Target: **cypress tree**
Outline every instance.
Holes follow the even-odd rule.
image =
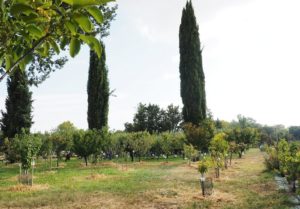
[[[106,64],[106,58],[105,47],[103,43],[102,44],[103,48],[101,58],[100,58],[92,51],[90,51],[90,62],[88,82],[87,86],[88,98],[88,123],[89,129],[96,129],[101,130],[105,126],[107,126],[108,115],[109,103],[109,89],[108,72]]]
[[[196,19],[191,1],[187,1],[186,6],[182,12],[182,16],[179,34],[180,50],[180,67],[181,90],[181,95],[183,103],[183,116],[184,122],[189,122],[195,125],[199,125],[206,117],[206,105],[205,82],[205,78],[203,70],[202,61],[202,56],[201,45],[199,35],[199,28],[197,24]]]
[[[29,90],[28,79],[26,72],[18,69],[7,79],[7,87],[8,95],[5,104],[6,108],[6,112],[1,111],[2,115],[2,118],[0,122],[1,130],[3,133],[4,137],[13,138],[17,134],[22,133],[22,129],[24,129],[25,133],[29,133],[32,123],[33,125],[32,118],[32,94]]]

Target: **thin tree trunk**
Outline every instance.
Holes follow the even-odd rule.
[[[131,161],[134,162],[134,155],[132,151],[130,151],[130,153]]]
[[[84,158],[86,166],[88,166],[88,164],[87,157],[85,155]]]

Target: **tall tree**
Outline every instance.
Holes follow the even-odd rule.
[[[107,76],[108,72],[106,64],[106,56],[104,44],[102,44],[103,47],[101,59],[99,60],[96,54],[92,50],[90,53],[90,63],[88,83],[87,87],[88,95],[88,121],[89,129],[96,129],[100,130],[107,125],[108,116],[109,100],[109,82]]]
[[[128,132],[133,132],[146,131],[150,133],[159,133],[167,131],[172,132],[178,131],[180,122],[182,118],[179,110],[179,106],[170,105],[165,109],[160,108],[157,104],[148,104],[148,105],[140,103],[138,107],[137,111],[134,116],[133,123],[125,123],[125,130]]]
[[[18,69],[8,78],[7,83],[7,87],[8,95],[5,104],[6,108],[6,112],[2,112],[2,118],[0,124],[2,132],[5,137],[12,138],[17,134],[21,134],[23,128],[25,131],[25,133],[29,133],[32,123],[33,125],[32,118],[32,94],[29,90],[28,83],[28,78],[26,72]]]
[[[87,86],[88,100],[88,123],[89,129],[96,129],[100,130],[107,125],[108,121],[109,99],[110,94],[108,76],[108,69],[106,65],[106,56],[104,42],[100,41],[102,48],[102,54],[100,59],[94,51],[90,50],[90,61],[88,82]],[[97,9],[101,10],[105,18],[102,24],[97,26],[96,30],[99,35],[101,39],[109,35],[110,22],[115,18],[116,14],[117,5],[113,7],[109,7],[104,4]]]
[[[183,116],[184,122],[190,122],[195,125],[199,125],[206,117],[206,105],[205,82],[205,78],[203,70],[202,59],[202,54],[201,45],[199,37],[199,30],[191,1],[187,1],[186,6],[183,10],[179,34],[180,50],[180,67],[181,91],[181,95],[183,103]]]

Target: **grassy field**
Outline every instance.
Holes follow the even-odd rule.
[[[168,162],[158,161],[150,161],[138,163],[131,163],[126,166],[111,162],[100,163],[96,166],[85,167],[80,161],[74,159],[66,163],[62,163],[61,168],[50,171],[42,164],[37,164],[36,175],[34,179],[35,185],[31,187],[22,186],[17,184],[18,165],[0,165],[0,208],[106,208],[116,208],[120,209],[133,208],[160,208],[180,208],[185,209],[208,208],[219,208],[228,209],[232,208],[245,209],[273,208],[281,209],[290,207],[287,203],[285,194],[276,190],[276,186],[273,180],[273,175],[264,171],[263,156],[257,149],[252,149],[241,159],[234,160],[232,166],[221,172],[221,178],[214,181],[215,190],[212,196],[203,198],[200,191],[199,178],[195,164],[189,167],[186,162],[179,159]],[[212,171],[208,174],[213,176]]]

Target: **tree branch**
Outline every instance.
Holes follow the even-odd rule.
[[[11,69],[6,70],[6,71],[3,75],[2,74],[0,78],[0,82],[10,73],[12,73],[19,64],[25,57],[34,52],[36,48],[40,46],[46,39],[50,34],[49,32],[48,34],[47,34],[39,39],[33,46],[31,49],[30,49],[14,63],[10,68]]]

